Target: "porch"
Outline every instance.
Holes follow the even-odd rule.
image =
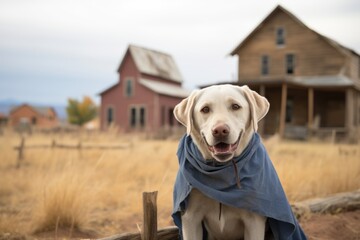
[[[360,105],[359,100],[360,94],[353,89],[346,87],[318,87],[314,86],[308,87],[283,82],[278,84],[271,84],[267,85],[263,84],[250,86],[251,88],[267,98],[270,104],[270,109],[268,114],[259,124],[259,132],[265,135],[271,135],[278,133],[281,137],[301,139],[306,139],[311,136],[339,138],[347,137],[352,130],[357,126],[360,120],[358,110]]]

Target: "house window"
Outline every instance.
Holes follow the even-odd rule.
[[[37,124],[37,120],[36,117],[32,117],[32,125],[36,125]]]
[[[286,64],[286,73],[289,74],[294,74],[295,64],[295,58],[294,54],[287,54],[285,58]]]
[[[114,112],[112,107],[108,107],[107,109],[106,116],[106,121],[108,125],[112,124],[114,120]]]
[[[174,126],[174,120],[173,111],[174,109],[173,108],[169,108],[168,113],[169,122],[169,126]]]
[[[134,92],[133,80],[131,79],[127,79],[125,83],[126,83],[125,86],[125,93],[126,97],[130,97],[133,96]]]
[[[136,108],[134,107],[133,106],[130,110],[130,126],[133,128],[137,127],[136,126]]]
[[[140,127],[145,127],[145,115],[146,117],[145,113],[145,109],[144,107],[140,107],[139,111],[140,109]]]
[[[146,126],[146,108],[144,107],[137,107],[135,106],[130,108],[130,125],[132,128],[136,128],[140,127],[142,128]]]
[[[264,75],[268,75],[269,73],[269,57],[267,55],[263,55],[261,59],[261,74]]]
[[[284,46],[285,44],[285,32],[284,28],[280,27],[276,29],[276,45],[280,47]]]
[[[286,102],[286,123],[291,123],[293,118],[293,113],[294,103],[293,98],[288,98]]]

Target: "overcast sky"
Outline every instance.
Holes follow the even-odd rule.
[[[175,60],[183,77],[185,87],[191,89],[198,85],[232,80],[236,78],[236,58],[228,55],[279,3],[311,28],[360,53],[360,0],[304,0],[300,1],[290,0],[277,1],[267,0],[101,0],[0,0],[0,99],[15,99],[40,103],[59,104],[66,104],[67,98],[80,98],[86,94],[99,102],[98,93],[117,82],[118,78],[116,70],[128,45],[133,44],[165,52],[171,54]]]

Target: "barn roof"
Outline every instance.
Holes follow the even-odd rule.
[[[137,68],[141,73],[163,78],[170,80],[175,82],[182,83],[182,77],[178,68],[172,56],[166,53],[161,52],[141,47],[133,45],[129,45],[125,55],[118,69],[119,72],[122,67],[127,54],[130,53],[134,60],[135,64]]]
[[[258,32],[261,30],[267,21],[280,12],[282,12],[286,14],[296,22],[301,25],[318,35],[318,36],[324,40],[329,44],[339,51],[343,53],[347,53],[349,52],[355,55],[359,56],[359,54],[355,51],[340,44],[334,40],[327,37],[317,32],[306,25],[298,18],[280,5],[279,5],[257,26],[241,43],[229,54],[233,56],[236,55],[239,50],[248,43],[251,38]]]
[[[177,85],[173,84],[165,83],[161,82],[142,78],[142,79],[139,80],[139,83],[152,91],[162,95],[183,98],[188,97],[190,93],[191,92]]]

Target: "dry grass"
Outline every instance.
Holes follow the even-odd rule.
[[[58,142],[76,144],[80,139],[84,144],[89,143],[113,144],[131,142],[134,146],[126,149],[98,150],[85,150],[81,151],[60,149],[28,149],[25,153],[25,159],[20,169],[15,168],[17,154],[12,148],[20,142],[19,135],[8,133],[0,138],[0,233],[16,233],[29,234],[63,228],[68,228],[85,232],[90,229],[103,236],[129,231],[137,231],[142,219],[141,192],[159,190],[158,203],[159,226],[167,226],[173,223],[170,217],[172,205],[172,188],[178,166],[176,156],[177,141],[165,141],[145,140],[139,137],[120,137],[113,134],[79,135],[34,135],[27,138],[27,144],[50,144],[54,137]],[[284,142],[274,139],[265,142],[290,201],[295,201],[360,188],[360,147],[356,145],[336,145],[324,143]]]

